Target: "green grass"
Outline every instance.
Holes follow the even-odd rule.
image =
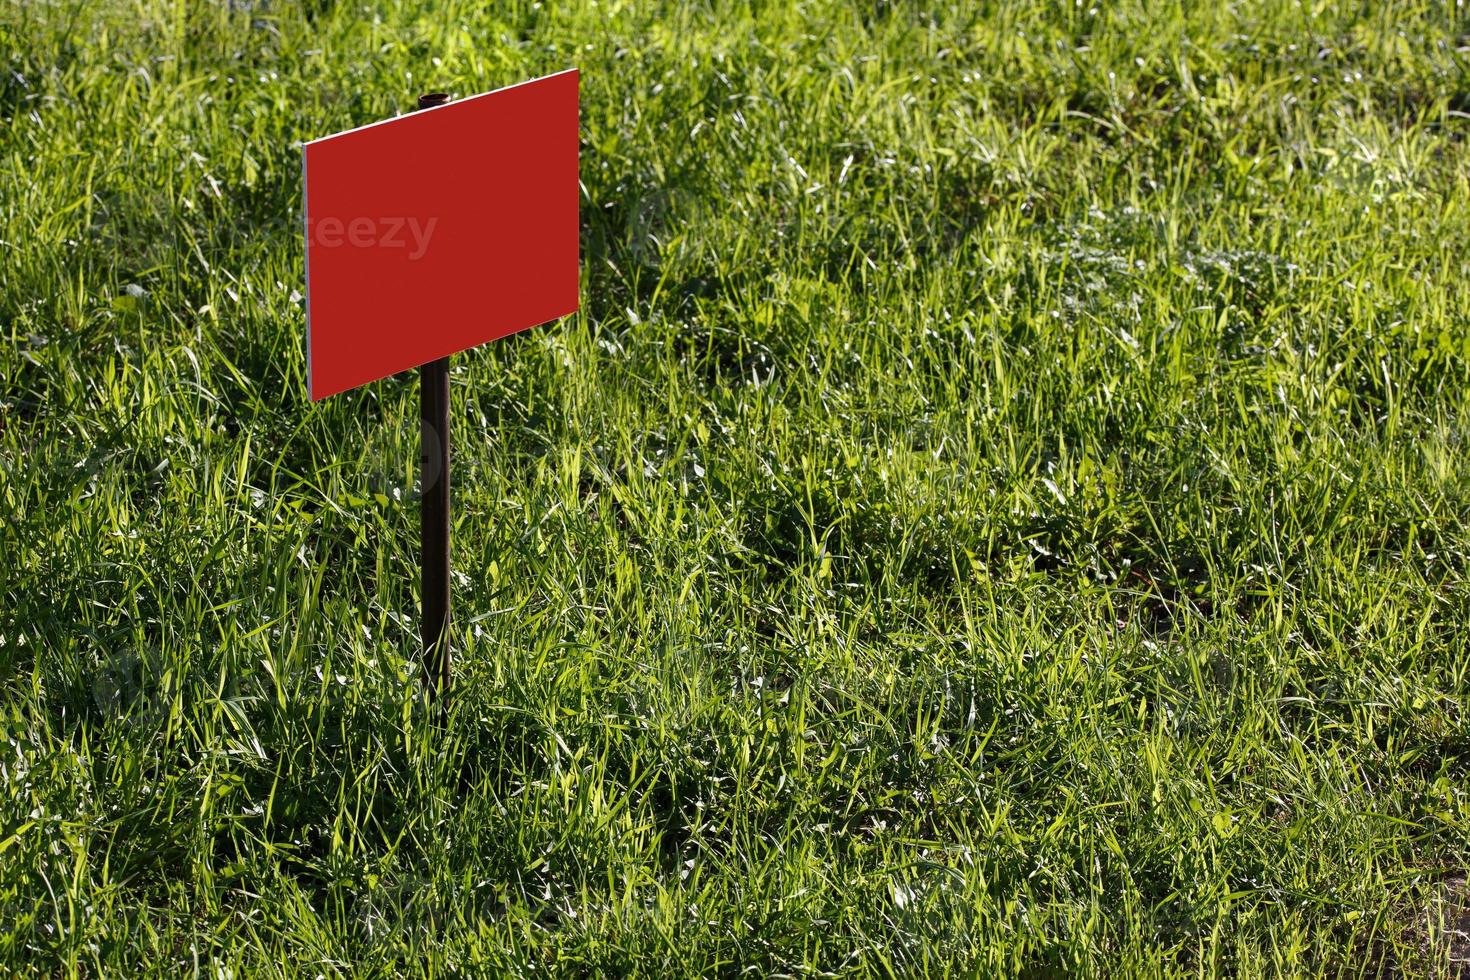
[[[0,58],[0,974],[20,976],[934,975],[1425,976],[1448,954],[1433,905],[1470,861],[1470,465],[1470,13],[1439,3],[948,3],[578,4],[2,0]],[[441,733],[417,694],[417,397],[412,377],[390,379],[314,406],[305,397],[299,141],[406,111],[422,89],[465,95],[574,64],[583,70],[583,312],[454,360],[456,694]]]

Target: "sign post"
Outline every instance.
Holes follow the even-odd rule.
[[[449,359],[447,355],[420,367],[421,460],[421,591],[423,660],[425,683],[434,694],[448,694],[451,657],[450,630],[450,416]]]
[[[450,603],[451,574],[450,553],[450,416],[449,355],[420,366],[421,510],[421,629],[425,689],[435,696],[448,695],[451,678]],[[450,101],[447,93],[429,93],[418,97],[418,109],[434,108]]]
[[[574,69],[454,102],[443,92],[419,96],[417,112],[308,142],[303,148],[308,384],[314,401],[417,366],[420,370],[421,462],[421,627],[424,685],[432,694],[444,695],[450,687],[450,355],[577,311],[579,286],[578,72]]]

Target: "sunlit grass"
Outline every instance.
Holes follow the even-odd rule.
[[[1442,4],[973,5],[635,4],[9,2],[0,19],[0,605],[0,973],[37,976],[662,975],[1433,975],[1470,856],[1467,763],[1470,338],[1467,20]],[[299,141],[408,110],[423,89],[468,94],[575,64],[583,70],[583,312],[454,360],[456,696],[441,732],[417,695],[417,396],[410,376],[311,405],[304,381]]]

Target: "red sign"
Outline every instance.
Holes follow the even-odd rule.
[[[304,148],[308,371],[311,399],[316,400],[576,311],[579,268],[578,73],[572,70],[308,142]]]

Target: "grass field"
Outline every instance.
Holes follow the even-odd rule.
[[[947,3],[550,4],[0,0],[0,894],[0,975],[41,977],[666,976],[1448,976],[1470,859],[1470,449],[1470,11],[1447,3]],[[420,90],[472,93],[572,65],[582,68],[583,308],[579,315],[454,359],[456,694],[441,732],[417,692],[417,388],[409,375],[311,405],[305,383],[299,141],[407,111]]]

